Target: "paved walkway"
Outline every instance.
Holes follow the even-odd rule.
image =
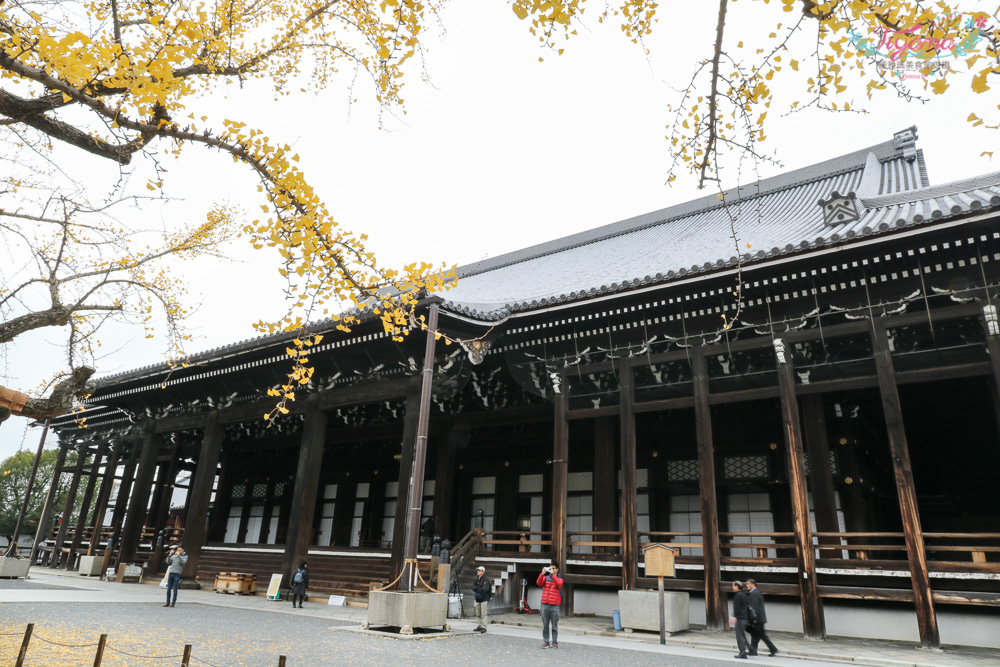
[[[792,633],[771,632],[771,637],[782,651],[775,659],[760,655],[754,662],[772,665],[795,665],[825,663],[850,663],[858,665],[939,667],[943,666],[994,667],[1000,663],[994,650],[948,646],[944,651],[926,651],[907,643],[829,637],[826,641],[810,641]],[[697,628],[667,638],[665,647],[659,645],[659,634],[614,632],[610,617],[564,617],[560,622],[560,645],[575,645],[664,654],[692,660],[731,661],[736,646],[731,632],[712,632]],[[104,582],[72,573],[33,567],[29,580],[13,586],[0,580],[0,603],[152,603],[161,601],[164,592],[154,585],[130,585]],[[367,616],[367,608],[334,606],[308,602],[302,610],[292,609],[286,601],[270,601],[261,592],[254,596],[220,594],[204,589],[180,591],[179,605],[195,603],[220,607],[337,621],[341,629],[358,628]],[[539,640],[541,623],[538,614],[524,615],[510,613],[493,615],[488,634]],[[459,634],[473,634],[474,622],[452,620],[453,630]],[[284,617],[275,617],[276,622],[284,622]]]

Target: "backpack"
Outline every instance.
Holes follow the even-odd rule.
[[[298,569],[295,573],[293,577],[293,584],[301,584],[304,580],[304,574],[302,570]]]

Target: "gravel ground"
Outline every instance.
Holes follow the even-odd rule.
[[[736,664],[732,661],[690,660],[647,653],[565,643],[557,650],[541,650],[540,640],[503,636],[497,633],[432,637],[410,640],[373,636],[334,627],[345,625],[326,619],[181,602],[173,609],[150,603],[9,603],[0,605],[0,664],[14,664],[27,622],[36,623],[26,665],[50,667],[92,665],[100,633],[109,634],[102,667],[150,665],[177,665],[185,643],[193,644],[192,665],[211,665],[222,667],[277,665],[279,655],[286,655],[288,667],[331,665],[457,665],[486,664],[579,665],[683,665]]]

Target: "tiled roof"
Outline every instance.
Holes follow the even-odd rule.
[[[510,314],[646,285],[660,284],[737,265],[739,252],[746,266],[784,255],[842,244],[853,240],[931,221],[1000,206],[1000,172],[932,187],[928,184],[922,152],[909,146],[897,149],[891,140],[863,150],[718,195],[713,195],[459,268],[458,286],[442,294],[445,308],[483,319],[497,319]],[[859,219],[835,225],[825,224],[819,201],[836,193],[855,193]],[[739,248],[732,238],[730,226],[734,218]]]
[[[830,246],[931,221],[1000,206],[1000,172],[934,187],[928,184],[922,153],[911,146],[899,149],[890,141],[726,192],[723,200],[713,195],[489,259],[458,269],[459,285],[442,294],[445,309],[490,321],[510,314],[646,285],[662,284],[734,266],[737,261],[737,252],[742,252],[745,267],[791,253]],[[826,225],[818,201],[835,193],[854,193],[861,212],[858,220],[833,226]],[[209,361],[280,343],[289,335],[278,333],[244,341],[193,355],[191,362]],[[157,364],[101,378],[101,386],[162,374],[169,368],[164,364]],[[740,245],[738,250],[730,235],[730,214],[735,216]],[[327,323],[314,323],[321,330]]]

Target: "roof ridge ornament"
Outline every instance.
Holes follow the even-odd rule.
[[[870,151],[867,155],[865,165],[863,169],[861,181],[855,191],[858,199],[864,204],[865,199],[879,194],[882,168],[879,160],[875,153]]]
[[[902,151],[903,157],[909,162],[915,161],[917,154],[916,148],[917,132],[917,126],[914,125],[893,134],[893,147],[898,151]]]
[[[851,191],[845,195],[841,195],[837,191],[833,191],[828,200],[818,199],[818,204],[822,209],[825,227],[831,227],[850,222],[857,221],[860,217],[857,204],[857,198],[855,192]]]

